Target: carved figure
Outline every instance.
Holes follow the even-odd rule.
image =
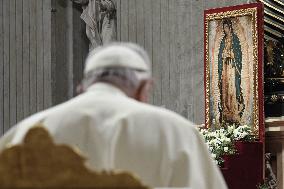
[[[266,169],[266,181],[269,189],[278,189],[277,184],[277,180],[275,174],[273,172],[270,161],[271,159],[271,155],[270,153],[266,153],[265,155]]]
[[[75,3],[81,4],[83,9],[83,11],[81,15],[81,19],[86,23],[86,34],[88,38],[90,41],[90,47],[89,49],[91,50],[101,45],[103,45],[111,42],[116,40],[116,4],[115,0],[71,0]]]

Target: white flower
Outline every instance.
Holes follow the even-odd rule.
[[[224,152],[228,152],[229,148],[228,147],[224,147]]]
[[[228,133],[233,133],[235,129],[235,127],[233,126],[228,126],[227,131],[228,129]]]
[[[230,138],[226,138],[225,141],[227,142],[231,142],[231,139]]]

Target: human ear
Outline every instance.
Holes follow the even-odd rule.
[[[146,103],[148,100],[148,98],[149,92],[152,86],[153,82],[152,80],[145,80],[141,82],[137,90],[136,89],[135,99],[138,101]]]
[[[81,84],[79,84],[76,88],[76,94],[78,95],[84,92],[85,92],[84,89],[83,85]]]

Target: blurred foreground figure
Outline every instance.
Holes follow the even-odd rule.
[[[84,78],[81,88],[84,92],[78,96],[60,105],[34,115],[15,126],[0,139],[0,151],[8,144],[11,145],[20,143],[28,130],[37,122],[42,122],[53,137],[56,143],[62,143],[77,147],[88,159],[88,166],[98,171],[103,170],[126,170],[139,176],[144,183],[152,187],[189,187],[193,189],[223,189],[227,188],[218,168],[211,158],[204,142],[199,133],[192,123],[177,114],[165,109],[146,104],[147,96],[152,82],[151,78],[150,61],[145,51],[137,45],[126,43],[117,43],[100,48],[91,52],[87,58],[84,73]]]

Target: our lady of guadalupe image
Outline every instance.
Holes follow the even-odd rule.
[[[242,59],[242,55],[241,44],[239,39],[236,33],[234,33],[231,20],[229,19],[224,19],[222,24],[223,28],[224,36],[221,41],[218,56],[218,85],[220,93],[220,101],[218,107],[220,114],[220,123],[225,122],[239,124],[245,108],[243,94],[241,86]]]

